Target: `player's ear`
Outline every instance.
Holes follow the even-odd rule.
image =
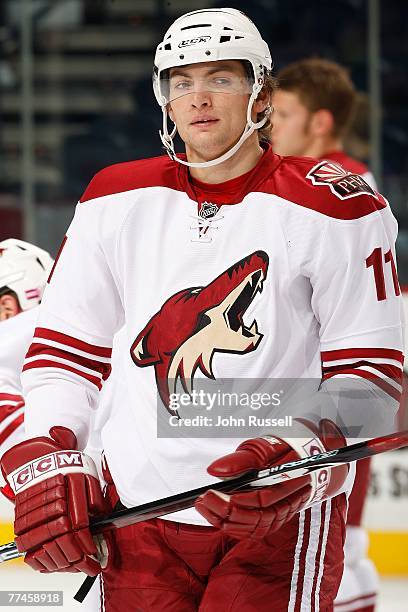
[[[330,135],[333,131],[334,127],[334,119],[332,114],[329,110],[325,109],[320,109],[313,114],[311,123],[311,127],[315,135],[322,136],[326,136]]]
[[[271,107],[271,97],[272,99],[271,92],[264,86],[258,95],[255,101],[253,106],[253,110],[258,114],[264,112],[268,107]]]

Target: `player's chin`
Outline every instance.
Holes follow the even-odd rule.
[[[199,138],[190,139],[190,148],[196,152],[200,157],[206,160],[210,160],[215,159],[221,156],[231,149],[235,142],[220,135],[220,137],[215,137],[212,135],[204,134],[200,134]]]

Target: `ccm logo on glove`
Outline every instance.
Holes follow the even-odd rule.
[[[54,426],[49,430],[50,436],[40,436],[23,441],[6,451],[0,459],[2,474],[15,493],[15,514],[14,529],[18,550],[26,553],[24,561],[34,569],[44,573],[57,571],[84,572],[94,577],[106,566],[106,560],[111,544],[107,533],[104,542],[96,544],[89,529],[90,520],[110,511],[101,490],[96,468],[91,458],[78,450],[77,440],[74,432],[62,426]]]
[[[45,474],[60,468],[76,466],[80,468],[84,466],[82,458],[82,453],[78,452],[56,452],[43,457],[37,461],[33,461],[26,464],[14,472],[10,476],[15,493],[21,490],[24,486],[33,481],[38,479]]]

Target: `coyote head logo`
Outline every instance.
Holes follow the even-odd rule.
[[[158,391],[162,401],[171,414],[176,414],[169,406],[170,394],[175,391],[176,382],[179,378],[186,392],[191,392],[194,375],[198,368],[209,378],[215,379],[211,368],[214,352],[222,352],[242,354],[255,350],[263,336],[258,331],[256,320],[248,327],[243,320],[243,316],[258,292],[261,293],[267,273],[269,258],[265,251],[256,251],[233,265],[205,286],[183,289],[170,297],[150,320],[134,341],[130,351],[133,362],[140,367],[154,366]]]

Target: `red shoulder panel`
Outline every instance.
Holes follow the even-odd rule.
[[[92,199],[140,188],[156,186],[165,186],[172,189],[181,190],[179,179],[179,164],[176,164],[167,155],[158,157],[127,162],[115,164],[107,167],[98,172],[91,181],[85,191],[80,200],[82,203]]]
[[[284,157],[279,165],[269,178],[265,181],[260,190],[268,193],[275,194],[284,199],[299,205],[316,211],[332,218],[348,220],[361,218],[386,207],[387,203],[381,195],[376,192],[358,175],[349,173],[336,162],[321,161],[310,158],[296,157]]]

